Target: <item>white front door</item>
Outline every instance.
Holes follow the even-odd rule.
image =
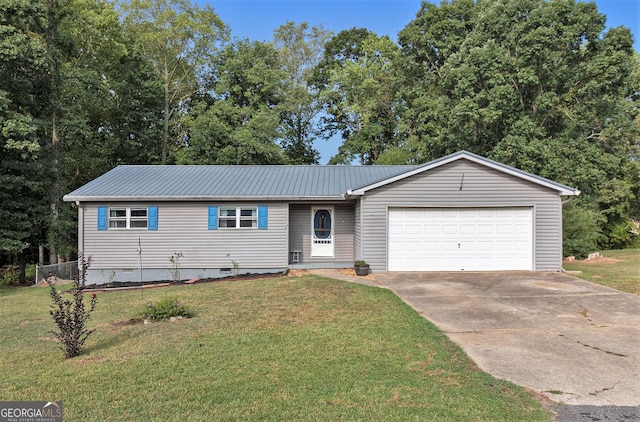
[[[334,212],[333,208],[329,207],[316,208],[312,206],[312,223],[311,221],[312,232],[311,257],[334,257],[334,231],[333,216]]]

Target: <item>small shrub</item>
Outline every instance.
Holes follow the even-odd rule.
[[[192,318],[195,314],[192,310],[177,299],[173,297],[168,297],[156,303],[148,302],[142,311],[139,316],[143,319],[145,319],[157,321],[180,316],[186,318]]]
[[[81,262],[81,266],[78,277],[74,281],[74,287],[72,291],[73,296],[73,300],[64,300],[55,287],[53,282],[49,282],[50,290],[50,295],[54,303],[50,313],[59,330],[58,332],[51,331],[55,338],[62,342],[61,348],[64,352],[66,358],[71,358],[79,355],[86,340],[95,330],[87,330],[86,324],[97,303],[97,295],[93,293],[90,305],[90,309],[86,309],[84,303],[85,274],[91,263],[91,258],[80,257]]]
[[[19,275],[19,269],[17,265],[7,265],[0,268],[0,286],[16,286],[20,284]]]
[[[180,271],[180,260],[183,256],[183,252],[176,252],[171,256],[169,258],[170,263],[171,261],[172,267],[171,271],[173,279],[174,282],[178,282],[181,280]]]

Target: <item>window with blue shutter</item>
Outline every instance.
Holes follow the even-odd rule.
[[[262,230],[266,230],[268,227],[268,207],[266,206],[259,206],[258,209],[258,229]]]
[[[216,206],[209,206],[208,209],[208,229],[211,230],[217,230],[218,228],[218,207]]]
[[[108,219],[107,214],[108,214],[108,210],[106,206],[100,206],[99,208],[98,206],[97,225],[97,230],[107,230],[108,223]]]
[[[152,206],[148,207],[148,230],[158,230],[158,207],[156,206]]]

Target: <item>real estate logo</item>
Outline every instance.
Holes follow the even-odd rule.
[[[0,422],[63,422],[63,407],[61,401],[54,402],[38,401],[0,401]]]

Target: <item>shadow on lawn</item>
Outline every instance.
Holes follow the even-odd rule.
[[[104,335],[94,340],[96,343],[86,346],[81,356],[90,361],[92,359],[87,359],[87,355],[121,345],[123,343],[131,339],[131,334],[128,330],[122,329],[124,328],[143,324],[143,320],[137,320],[131,319],[109,323],[99,324],[93,328]]]

